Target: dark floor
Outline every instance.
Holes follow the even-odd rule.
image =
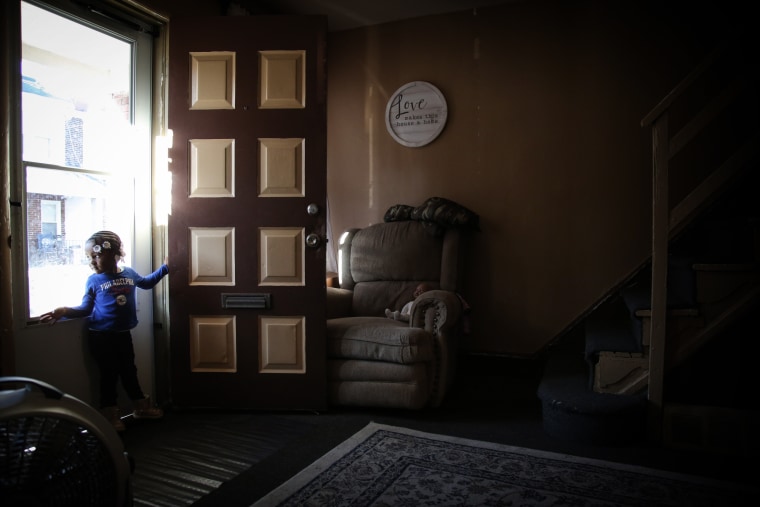
[[[128,428],[123,437],[126,449],[136,461],[136,474],[160,475],[150,470],[148,463],[161,447],[169,446],[172,453],[178,452],[172,446],[172,439],[194,428],[196,433],[189,437],[201,444],[205,439],[221,454],[224,444],[210,428],[239,427],[251,437],[249,442],[226,445],[236,448],[250,460],[236,464],[245,469],[221,484],[211,481],[208,491],[196,491],[197,499],[178,501],[177,505],[216,506],[249,505],[307,466],[371,421],[436,433],[635,465],[688,474],[746,483],[756,481],[758,466],[746,464],[747,459],[734,456],[680,451],[645,442],[617,447],[596,447],[560,440],[547,435],[542,428],[541,407],[535,393],[540,378],[541,366],[530,361],[472,357],[462,360],[457,383],[441,408],[421,411],[410,411],[334,408],[322,413],[169,411],[161,421],[128,421]],[[157,491],[135,487],[135,505],[175,505],[169,500],[157,501]]]

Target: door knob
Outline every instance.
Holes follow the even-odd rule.
[[[319,207],[318,205],[314,203],[310,203],[307,207],[307,214],[311,216],[316,216],[319,212]]]
[[[320,245],[321,241],[321,239],[319,235],[315,233],[308,234],[305,241],[307,246],[311,248],[316,248]]]

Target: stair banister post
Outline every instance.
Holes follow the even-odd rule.
[[[669,225],[669,207],[668,198],[669,178],[668,115],[665,111],[653,124],[652,130],[653,142],[652,248],[651,314],[650,325],[649,373],[648,396],[649,405],[648,422],[648,434],[651,441],[659,442],[662,437],[663,411],[663,391],[666,337],[667,287]]]

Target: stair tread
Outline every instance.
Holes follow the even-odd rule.
[[[700,313],[699,309],[695,308],[674,308],[672,309],[668,309],[667,314],[668,316],[683,317],[699,317]],[[638,310],[634,313],[638,317],[651,317],[652,309],[641,309],[643,310]]]
[[[744,271],[751,272],[760,269],[760,264],[756,263],[696,263],[692,266],[695,271]]]

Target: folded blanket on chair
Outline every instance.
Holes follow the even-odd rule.
[[[468,228],[474,230],[479,230],[479,216],[467,208],[451,200],[439,197],[431,197],[418,207],[401,204],[392,205],[386,212],[384,218],[385,222],[409,220],[418,220],[431,227],[436,235],[441,234],[446,228],[455,227]]]

